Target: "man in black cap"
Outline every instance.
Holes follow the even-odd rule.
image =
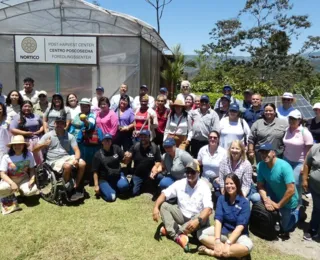
[[[40,150],[47,149],[46,163],[50,165],[54,170],[63,174],[63,178],[66,183],[70,181],[72,169],[74,166],[78,169],[76,181],[74,187],[75,190],[73,194],[70,199],[71,201],[75,201],[80,199],[84,197],[83,191],[83,187],[81,186],[81,182],[85,169],[87,163],[80,158],[80,150],[78,146],[77,142],[74,136],[69,133],[65,130],[66,124],[66,117],[57,117],[55,120],[55,129],[43,135],[38,144],[34,147],[33,152],[37,152]],[[71,148],[74,152],[74,155],[70,155]]]
[[[240,102],[239,107],[240,107],[240,111],[242,114],[246,112],[245,111],[251,107],[252,103],[252,97],[253,93],[251,89],[246,89],[243,93],[244,100]]]
[[[134,110],[138,110],[136,109],[140,108],[140,98],[146,95],[147,94],[149,98],[148,101],[148,107],[154,109],[155,107],[155,101],[154,97],[150,96],[148,93],[148,86],[146,85],[141,85],[140,88],[139,96],[136,96],[133,101],[132,106]]]

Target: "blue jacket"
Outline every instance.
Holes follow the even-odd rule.
[[[252,107],[248,109],[247,109],[244,114],[244,116],[243,114],[244,121],[245,119],[249,126],[251,129],[251,127],[255,121],[256,121],[261,118],[262,118],[263,113],[264,111],[262,107],[258,111],[254,111]]]

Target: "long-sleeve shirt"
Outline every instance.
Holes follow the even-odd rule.
[[[221,161],[219,171],[219,182],[220,188],[224,188],[224,177],[230,173],[232,173],[236,174],[240,181],[241,185],[241,189],[244,195],[247,196],[250,190],[252,182],[252,174],[253,172],[251,164],[248,160],[244,160],[240,159],[234,169],[232,168],[231,161],[230,157],[226,157]]]
[[[184,115],[178,116],[175,113],[173,117],[169,116],[164,133],[164,140],[166,140],[168,135],[168,134],[172,134],[181,135],[187,136],[187,140],[190,141],[193,135],[192,128],[192,121],[189,115],[186,117],[182,116]],[[181,120],[180,119],[180,117],[182,117]],[[179,121],[179,119],[180,120],[180,124]]]
[[[193,139],[201,141],[207,141],[208,139],[209,134],[214,130],[219,131],[220,129],[219,117],[215,111],[211,109],[208,109],[206,113],[203,115],[199,108],[198,109],[192,110],[189,114],[190,116],[193,121]]]
[[[116,113],[112,110],[108,110],[110,111],[106,114],[101,113],[103,112],[98,112],[96,119],[96,125],[102,130],[103,134],[109,133],[113,136],[115,136],[118,128],[118,117]]]

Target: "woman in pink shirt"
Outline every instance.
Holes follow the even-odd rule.
[[[302,168],[304,160],[309,150],[313,144],[313,139],[312,135],[309,130],[301,125],[302,119],[301,114],[299,110],[295,109],[289,113],[288,117],[289,121],[289,126],[287,129],[283,139],[283,142],[285,146],[284,154],[284,158],[292,167],[294,171],[296,188],[298,192],[299,198],[299,206],[303,205],[302,204],[302,200],[301,196],[302,192],[302,174],[303,170]]]
[[[110,108],[110,102],[108,98],[107,97],[103,97],[99,99],[98,105],[101,111],[97,113],[96,121],[96,125],[102,130],[103,134],[110,133],[114,138],[116,134],[118,127],[118,117],[116,113],[112,110],[108,109]]]

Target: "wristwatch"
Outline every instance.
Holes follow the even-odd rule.
[[[226,242],[226,244],[230,245],[231,247],[232,242],[228,239]]]
[[[202,226],[203,219],[200,217],[198,217],[199,225]]]

